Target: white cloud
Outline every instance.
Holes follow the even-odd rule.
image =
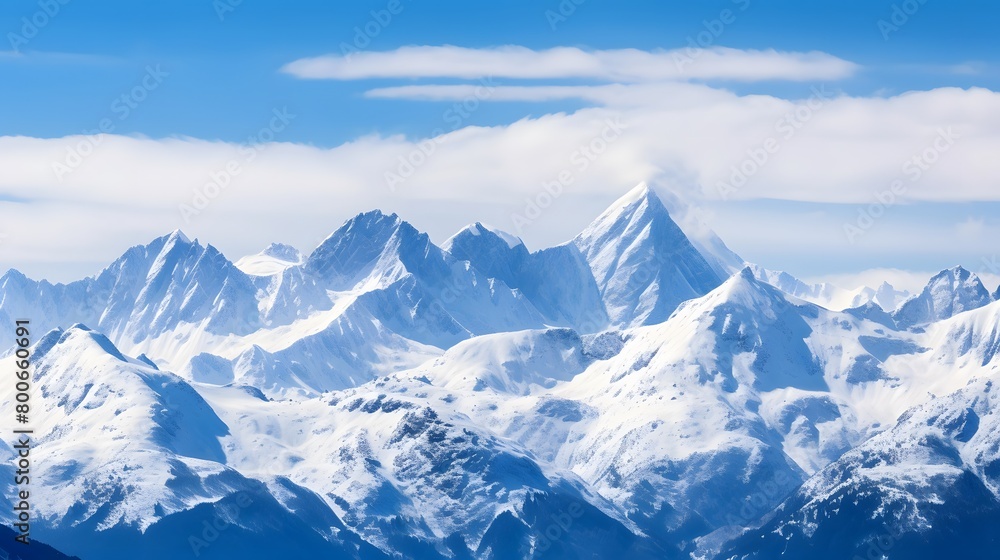
[[[539,101],[580,98],[635,124],[625,140],[637,165],[659,169],[673,176],[681,176],[705,198],[750,199],[760,198],[839,203],[876,203],[898,180],[901,184],[894,203],[921,201],[999,200],[1000,192],[993,186],[1000,164],[992,156],[1000,147],[1000,95],[990,90],[949,88],[909,92],[894,97],[854,97],[836,94],[824,86],[816,88],[825,98],[786,99],[763,95],[740,96],[725,90],[697,84],[665,83],[651,84],[580,86],[495,86],[486,98],[478,94],[474,85],[411,85],[370,90],[369,97],[438,101]],[[588,111],[556,117],[569,123]],[[769,143],[774,153],[761,153]]]
[[[159,139],[107,136],[75,171],[58,180],[53,169],[83,137],[47,139],[0,136],[0,233],[9,236],[0,247],[0,263],[107,262],[129,245],[177,228],[217,244],[232,258],[257,251],[271,241],[285,241],[308,250],[354,213],[373,208],[396,211],[440,242],[469,221],[480,220],[514,232],[516,215],[527,215],[561,176],[567,179],[560,195],[519,231],[531,247],[547,246],[571,238],[610,201],[641,180],[668,184],[694,205],[720,204],[719,185],[773,137],[779,148],[727,200],[773,199],[827,203],[874,204],[896,179],[906,183],[897,205],[917,201],[998,201],[995,177],[1000,176],[1000,94],[983,89],[944,88],[889,97],[830,96],[819,106],[768,95],[742,95],[702,84],[675,82],[576,86],[497,86],[488,97],[476,96],[476,103],[516,99],[533,101],[577,96],[595,106],[569,113],[550,114],[491,127],[467,127],[443,114],[440,129],[429,138],[367,136],[331,149],[292,143],[266,144],[252,162],[245,161],[238,145],[187,138]],[[959,238],[953,223],[946,229],[917,228],[895,233],[888,216],[854,248],[843,244],[840,219],[826,221],[827,230],[815,231],[816,220],[803,220],[795,231],[778,231],[769,219],[744,224],[750,231],[719,227],[722,238],[737,250],[744,246],[739,238],[756,239],[770,251],[807,251],[812,240],[826,235],[826,245],[869,255],[907,246],[945,247]],[[234,159],[243,169],[203,212],[186,223],[178,210]],[[472,99],[476,86],[429,86],[375,90],[369,95],[440,100]],[[913,181],[905,165],[933,145],[941,130],[950,128],[958,139]],[[626,128],[610,143],[600,136],[615,118]],[[409,176],[389,186],[392,174]],[[28,203],[2,202],[12,198],[30,198]]]
[[[719,79],[742,81],[773,80],[832,80],[851,76],[858,67],[853,63],[822,52],[781,52],[773,50],[743,50],[721,47],[648,51],[633,49],[599,50],[588,51],[573,47],[560,47],[544,50],[534,50],[519,46],[506,46],[484,49],[447,46],[410,46],[384,52],[363,51],[344,56],[332,54],[296,60],[284,66],[283,71],[299,78],[349,80],[376,78],[478,78],[490,76],[499,78],[534,79],[584,78],[629,83],[658,81]]]

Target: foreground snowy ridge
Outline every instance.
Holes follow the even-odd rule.
[[[1000,520],[1000,466],[994,379],[1000,370],[1000,303],[975,275],[958,266],[940,273],[912,298],[887,285],[848,292],[744,263],[715,238],[710,251],[684,234],[654,191],[642,184],[621,198],[569,243],[532,252],[516,237],[476,222],[438,246],[398,216],[372,210],[352,218],[307,255],[280,243],[236,262],[177,231],[130,250],[96,276],[64,285],[32,280],[13,270],[0,277],[0,320],[30,317],[35,328],[36,537],[81,558],[513,558],[932,558],[952,550],[983,558],[996,547],[990,524]],[[14,451],[4,443],[4,471]]]

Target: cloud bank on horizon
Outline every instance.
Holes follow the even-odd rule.
[[[943,87],[888,96],[845,94],[837,82],[867,70],[861,65],[826,53],[723,48],[659,50],[501,47],[479,48],[422,45],[389,50],[324,55],[288,61],[279,72],[303,80],[361,81],[366,98],[444,103],[440,126],[424,137],[373,133],[330,147],[282,140],[282,131],[298,118],[293,108],[279,106],[244,143],[184,137],[152,138],[99,129],[93,134],[47,138],[0,136],[0,203],[32,209],[5,216],[5,228],[20,238],[6,247],[6,262],[102,261],[125,246],[179,226],[231,251],[248,252],[271,241],[288,241],[307,249],[349,215],[372,207],[397,212],[441,241],[465,223],[481,219],[523,237],[532,248],[568,240],[607,202],[642,180],[669,190],[701,210],[703,217],[746,257],[754,258],[754,247],[874,256],[918,245],[923,250],[951,251],[957,236],[965,235],[967,253],[988,256],[1000,224],[983,222],[970,236],[964,223],[935,223],[909,230],[886,226],[906,205],[998,202],[1000,95],[988,89]],[[492,104],[549,102],[572,99],[581,106],[570,110],[535,112],[505,124],[473,125],[471,115]],[[761,219],[776,209],[756,207],[752,201],[810,205],[802,232],[781,231]],[[791,82],[806,86],[793,95],[738,92],[732,84]],[[802,273],[831,272],[806,261]],[[141,232],[136,239],[121,240],[121,231]],[[846,273],[879,265],[871,260]]]

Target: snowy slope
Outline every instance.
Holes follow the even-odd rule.
[[[788,298],[778,290],[756,280],[747,269],[704,297],[686,303],[664,324],[582,337],[567,329],[506,333],[470,339],[418,368],[390,376],[382,389],[395,394],[420,394],[445,403],[462,414],[529,449],[534,456],[574,472],[628,515],[644,533],[655,536],[665,549],[693,549],[695,537],[716,530],[747,525],[776,504],[803,480],[865,438],[882,419],[855,414],[852,401],[864,385],[880,387],[897,383],[882,368],[882,361],[916,346],[907,335],[886,331],[883,325]],[[734,515],[751,498],[755,506]]]
[[[37,391],[35,432],[46,434],[34,447],[37,482],[35,533],[84,558],[119,558],[267,557],[288,553],[296,557],[383,558],[379,549],[413,558],[481,557],[498,558],[545,557],[582,558],[597,550],[605,557],[663,558],[662,551],[572,472],[537,462],[527,450],[420,395],[386,395],[379,383],[310,400],[270,400],[253,388],[198,386],[123,355],[107,338],[80,325],[46,335],[35,347]],[[225,519],[228,539],[204,550],[189,547],[190,535],[200,535],[203,522]],[[549,528],[558,521],[559,533],[553,537]]]
[[[637,558],[651,557],[651,543],[640,537],[614,508],[594,494],[574,475],[539,463],[519,445],[497,437],[462,415],[449,411],[446,403],[415,394],[387,394],[380,382],[327,397],[305,401],[266,401],[217,389],[205,389],[205,394],[232,428],[232,435],[224,439],[231,450],[229,464],[256,476],[286,475],[294,482],[319,492],[355,531],[382,548],[402,551],[407,557],[428,558],[452,552],[461,555],[501,544],[527,551],[551,522],[549,516],[562,514],[578,504],[583,520],[574,523],[558,547],[577,550],[601,550],[620,555],[630,548]],[[600,535],[613,536],[627,544],[616,551],[617,544],[601,542]],[[498,538],[489,536],[498,530],[506,536]]]
[[[735,558],[847,558],[855,556],[897,559],[946,557],[960,550],[963,558],[993,558],[1000,540],[994,528],[1000,520],[1000,435],[1000,411],[993,380],[972,383],[965,389],[908,411],[893,428],[872,438],[812,478],[777,510],[775,518],[733,543],[723,556]]]
[[[935,348],[916,354],[896,357],[899,385],[892,391],[859,406],[876,407],[891,399],[889,428],[866,441],[812,477],[759,527],[724,547],[724,558],[842,558],[854,556],[888,558],[938,558],[960,548],[966,557],[991,557],[998,543],[991,528],[1000,518],[1000,477],[996,423],[1000,417],[994,384],[1000,369],[1000,304],[994,303],[933,325],[918,340]]]
[[[243,257],[234,263],[237,268],[251,276],[273,276],[292,266],[299,264],[304,260],[304,256],[296,249],[288,244],[272,243],[260,253]]]
[[[226,544],[198,552],[197,557],[226,558],[241,550],[276,553],[283,548],[294,554],[324,554],[356,559],[358,547],[375,550],[348,531],[313,493],[279,478],[255,481],[227,466],[222,440],[230,431],[196,390],[177,376],[157,370],[122,354],[107,338],[81,325],[64,331],[54,330],[38,341],[34,349],[36,393],[32,409],[36,438],[32,452],[34,535],[82,558],[195,558],[188,536],[202,534],[202,522],[225,518],[230,530]],[[273,531],[284,531],[293,543],[275,543]],[[4,388],[3,399],[10,399],[9,388]]]
[[[416,390],[449,403],[468,416],[527,446],[537,456],[571,469],[629,515],[645,533],[659,536],[664,547],[710,550],[777,504],[803,480],[869,437],[893,425],[901,413],[969,381],[998,353],[998,307],[990,306],[916,334],[894,331],[884,312],[872,304],[870,316],[833,312],[790,298],[758,280],[747,269],[706,296],[686,303],[664,324],[605,335],[602,342],[561,329],[480,337],[459,345],[417,369],[390,377],[386,390],[405,392]],[[554,366],[547,356],[564,356]],[[712,538],[687,541],[712,532]]]

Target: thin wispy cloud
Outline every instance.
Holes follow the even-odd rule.
[[[417,85],[393,86],[368,90],[364,93],[365,97],[376,99],[404,99],[418,101],[448,101],[461,100],[473,97],[482,97],[492,101],[526,101],[535,102],[555,100],[576,99],[599,101],[614,93],[625,95],[630,87],[620,84],[608,84],[593,86],[493,86],[488,96],[478,95],[483,86],[472,84],[419,84]]]
[[[635,49],[591,50],[569,47],[535,50],[520,46],[506,46],[478,49],[449,46],[410,46],[384,52],[359,52],[344,56],[333,54],[296,60],[284,66],[281,71],[303,79],[357,80],[376,78],[454,78],[471,79],[489,76],[516,79],[585,79],[629,83],[661,81],[712,80],[752,81],[769,80],[807,81],[812,80],[834,80],[849,77],[857,71],[859,65],[823,52],[785,52],[773,50],[743,50],[722,47],[647,51]]]

